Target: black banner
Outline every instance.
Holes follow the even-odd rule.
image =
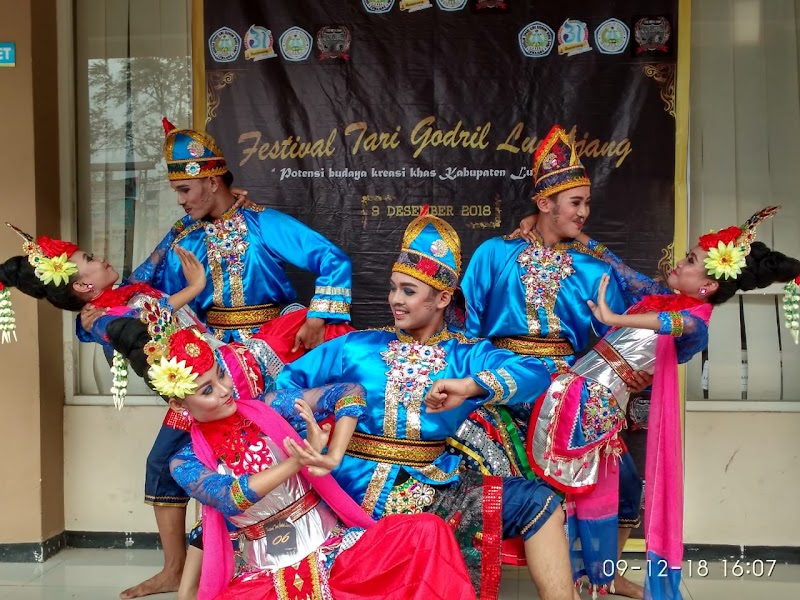
[[[632,0],[596,3],[574,0],[549,3],[514,0],[233,0],[204,3],[205,82],[195,82],[207,86],[206,127],[221,145],[238,185],[248,189],[251,199],[290,213],[340,245],[354,260],[354,323],[358,328],[388,324],[390,315],[385,301],[390,268],[398,252],[403,230],[426,202],[460,232],[466,260],[483,239],[512,232],[521,217],[530,212],[532,188],[531,163],[536,144],[556,122],[573,135],[592,180],[592,214],[587,230],[638,268],[652,274],[664,248],[673,241],[675,205],[675,84],[677,49],[678,0]],[[308,301],[312,277],[297,273],[302,300]]]

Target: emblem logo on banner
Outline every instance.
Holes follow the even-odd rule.
[[[553,48],[555,39],[555,32],[543,22],[536,21],[531,23],[521,30],[518,37],[520,47],[524,55],[528,57],[535,58],[543,57],[549,55]]]
[[[476,0],[474,7],[475,11],[480,11],[488,9],[493,9],[499,11],[506,11],[508,7],[507,3],[503,0]]]
[[[281,53],[286,60],[294,62],[306,60],[310,55],[312,47],[312,38],[310,34],[302,28],[296,26],[288,29],[282,34],[279,40],[279,45]]]
[[[240,36],[233,30],[227,27],[222,27],[212,34],[208,41],[211,57],[217,62],[225,63],[235,61],[238,57],[241,50],[242,41]]]
[[[627,47],[630,37],[630,31],[627,25],[618,19],[614,18],[610,18],[599,25],[595,30],[594,36],[598,51],[604,54],[620,54],[624,52]]]
[[[367,12],[375,14],[380,14],[390,12],[395,3],[395,0],[362,0],[362,4]]]
[[[273,49],[274,39],[271,31],[261,26],[252,25],[247,32],[244,39],[245,51],[245,59],[251,59],[254,61],[258,61],[271,58],[275,58],[277,56]]]
[[[670,38],[671,28],[668,20],[664,16],[652,18],[642,18],[637,21],[634,28],[634,36],[638,46],[636,50],[636,54],[640,54],[646,52],[657,52],[668,53],[669,51],[667,44]]]
[[[324,26],[317,32],[316,41],[317,48],[320,52],[319,57],[320,60],[338,59],[349,60],[349,51],[352,37],[349,29],[344,26]]]
[[[567,18],[558,31],[558,42],[559,40],[558,53],[561,55],[571,56],[593,50],[589,44],[589,33],[587,24],[581,21]]]
[[[429,0],[400,0],[399,7],[401,11],[406,11],[410,13],[425,9],[433,7]]]
[[[441,10],[446,11],[457,11],[461,10],[466,7],[468,0],[437,0],[437,4]]]

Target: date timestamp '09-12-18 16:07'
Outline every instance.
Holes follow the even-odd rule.
[[[722,559],[711,564],[721,567],[721,577],[736,577],[751,576],[757,578],[771,577],[778,561],[757,559],[749,561],[739,559],[735,560]],[[671,573],[666,560],[651,561],[647,560],[642,564],[630,564],[625,560],[612,561],[608,560],[603,563],[603,574],[608,577],[612,576],[617,572],[623,576],[628,571],[643,571],[647,576],[666,577]],[[681,575],[685,577],[707,577],[709,573],[709,563],[705,560],[687,560],[681,569]]]

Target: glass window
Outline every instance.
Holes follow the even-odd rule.
[[[75,70],[77,103],[77,207],[78,241],[82,247],[106,258],[125,277],[145,259],[181,214],[166,177],[166,166],[162,157],[163,128],[160,121],[164,115],[179,127],[190,126],[192,113],[191,30],[190,0],[159,1],[147,0],[75,0]],[[101,348],[95,344],[80,344],[77,395],[109,395],[111,376]],[[129,395],[151,394],[148,388],[131,372]]]

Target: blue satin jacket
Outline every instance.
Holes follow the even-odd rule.
[[[193,254],[207,266],[207,288],[189,305],[202,322],[207,322],[206,313],[212,306],[239,307],[266,304],[284,304],[294,301],[297,294],[285,271],[286,263],[317,274],[315,293],[309,305],[308,318],[322,318],[328,321],[348,321],[351,298],[351,262],[345,253],[321,235],[295,219],[278,211],[260,206],[252,206],[230,211],[215,221],[193,221],[187,216],[177,222],[147,260],[132,273],[130,281],[147,283],[169,295],[179,291],[187,285],[177,254],[169,251],[177,244]],[[225,341],[242,341],[249,330],[226,330],[219,338]]]
[[[540,360],[496,348],[487,340],[468,339],[462,333],[445,329],[421,345],[401,331],[388,329],[353,332],[325,343],[285,367],[278,379],[278,388],[305,388],[338,382],[356,382],[365,387],[367,407],[357,424],[356,431],[377,436],[408,440],[442,441],[453,435],[474,409],[484,404],[510,404],[531,402],[548,388],[551,377]],[[453,453],[444,452],[433,462],[422,467],[383,463],[347,454],[333,474],[339,484],[375,518],[382,516],[387,497],[401,468],[417,480],[432,485],[457,482],[461,458]],[[487,392],[482,398],[472,398],[453,410],[430,414],[424,404],[424,397],[432,382],[438,379],[471,377]]]
[[[541,241],[531,244],[524,240],[495,237],[481,244],[469,263],[461,286],[467,301],[467,335],[491,338],[515,336],[528,336],[568,340],[576,352],[583,350],[589,342],[591,329],[599,336],[605,335],[608,327],[595,320],[586,303],[588,299],[596,300],[598,284],[603,273],[611,276],[606,296],[607,303],[614,312],[623,313],[627,307],[618,281],[613,275],[612,268],[589,249],[576,241],[560,243],[548,248]],[[544,361],[552,372],[564,366],[546,357]],[[575,355],[562,358],[570,365],[575,361]]]

